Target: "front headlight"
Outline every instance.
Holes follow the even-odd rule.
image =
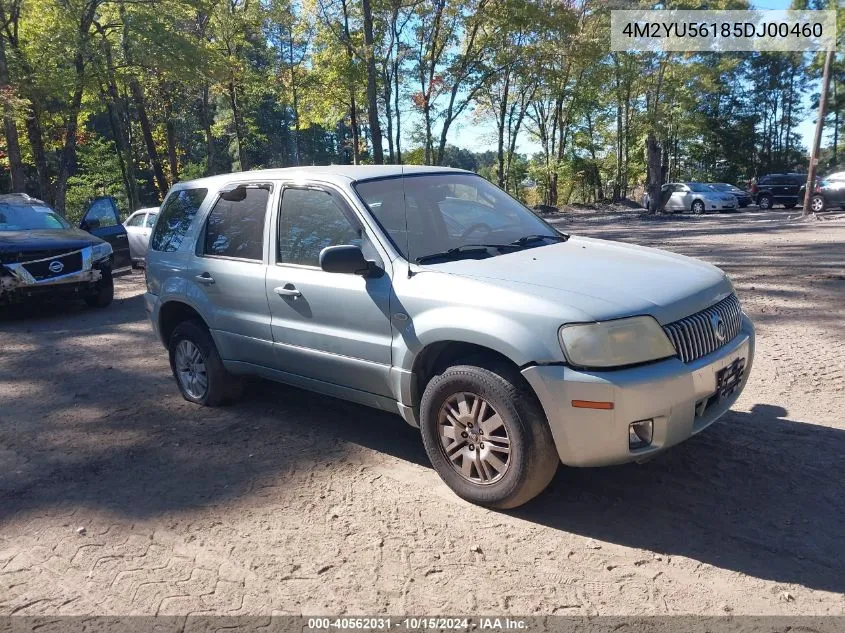
[[[111,246],[108,242],[104,242],[93,245],[92,250],[92,261],[98,261],[111,256],[113,251]]]
[[[652,316],[640,316],[596,323],[565,325],[559,329],[559,338],[563,351],[569,363],[580,367],[591,368],[607,368],[631,365],[674,356],[676,351],[658,322]]]

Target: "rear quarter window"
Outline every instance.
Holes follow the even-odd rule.
[[[207,194],[208,189],[184,189],[172,192],[162,206],[150,242],[150,248],[155,251],[171,252],[179,249],[195,216]]]

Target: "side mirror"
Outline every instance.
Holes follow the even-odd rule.
[[[340,245],[323,248],[319,256],[319,263],[322,270],[326,272],[335,273],[355,274],[367,277],[373,275],[378,269],[374,263],[365,259],[360,247],[353,245]]]

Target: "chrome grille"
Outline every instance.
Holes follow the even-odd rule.
[[[739,300],[732,294],[723,300],[704,310],[664,326],[664,330],[677,351],[680,358],[683,362],[688,363],[714,352],[737,336],[740,330],[742,314]],[[724,326],[724,337],[720,336],[718,325],[720,319]]]

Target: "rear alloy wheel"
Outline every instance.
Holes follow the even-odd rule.
[[[825,201],[822,195],[814,195],[811,199],[810,206],[811,210],[815,213],[823,212],[825,209]]]
[[[178,387],[184,398],[193,403],[214,407],[239,397],[242,391],[242,379],[229,373],[224,366],[211,336],[204,324],[193,319],[178,324],[171,335],[169,346],[171,368]]]
[[[518,371],[501,362],[490,361],[481,366],[467,364],[450,367],[429,382],[422,397],[420,416],[424,446],[434,468],[447,485],[459,496],[473,503],[499,509],[514,508],[528,501],[545,489],[557,470],[559,459],[551,432],[540,404]]]
[[[703,202],[699,200],[695,200],[692,204],[691,209],[692,213],[698,215],[702,215],[705,211],[705,206]]]
[[[772,201],[771,196],[767,195],[761,195],[758,200],[758,205],[761,210],[769,210],[772,205]]]
[[[186,338],[178,342],[175,354],[175,359],[177,379],[181,387],[193,401],[200,400],[206,395],[208,388],[208,371],[199,348],[191,341]]]

